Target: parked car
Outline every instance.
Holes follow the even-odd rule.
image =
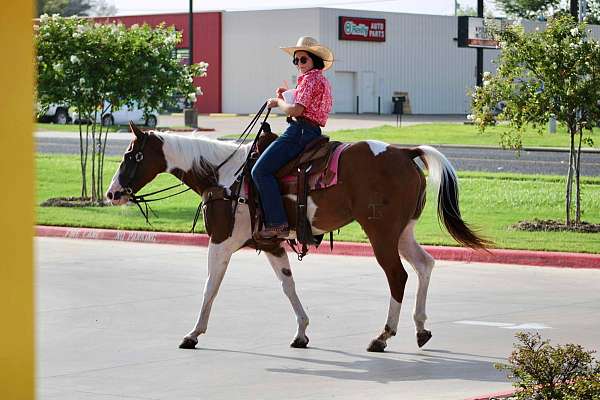
[[[66,124],[72,121],[72,117],[69,112],[69,106],[62,104],[51,104],[43,115],[38,116],[38,121],[43,122],[52,122],[58,124]],[[39,105],[38,108],[39,111]]]
[[[132,121],[137,124],[144,125],[153,128],[157,126],[159,113],[155,110],[151,110],[148,115],[144,115],[144,110],[139,108],[138,102],[134,102],[132,106],[123,105],[123,106],[119,108],[111,107],[109,103],[105,103],[104,108],[109,110],[107,112],[97,117],[97,122],[100,122],[104,126],[121,125],[125,125]]]

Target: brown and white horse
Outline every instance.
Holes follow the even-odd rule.
[[[423,346],[431,337],[431,332],[425,329],[427,291],[435,260],[415,240],[414,227],[424,207],[426,181],[422,170],[414,160],[420,158],[428,169],[430,182],[438,189],[438,216],[451,235],[463,245],[478,249],[486,248],[488,242],[478,236],[463,221],[459,210],[457,177],[453,168],[445,157],[432,147],[401,148],[378,141],[368,140],[354,143],[343,152],[340,159],[338,185],[310,193],[308,215],[314,234],[333,231],[356,220],[368,236],[378,263],[384,270],[390,288],[390,298],[388,316],[383,331],[369,344],[368,351],[383,351],[389,338],[396,334],[401,306],[408,275],[403,266],[401,257],[410,263],[418,277],[417,292],[413,315],[418,346]],[[205,174],[215,172],[205,165],[218,165],[229,157],[237,147],[235,143],[212,140],[197,136],[184,136],[155,132],[144,133],[132,125],[135,136],[129,146],[106,194],[114,205],[127,203],[130,197],[163,172],[173,174],[201,195],[208,186]],[[202,305],[196,325],[184,338],[179,347],[192,348],[198,343],[198,336],[206,332],[210,310],[233,253],[246,245],[252,239],[248,206],[240,203],[236,211],[234,228],[231,236],[225,239],[211,239],[208,249],[208,277],[205,285]],[[291,304],[297,318],[297,331],[290,346],[306,347],[309,340],[305,333],[309,320],[297,295],[287,254],[280,244],[265,253]],[[227,188],[234,182],[236,172],[246,159],[251,145],[244,145],[218,170],[218,184]]]

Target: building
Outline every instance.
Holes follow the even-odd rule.
[[[336,60],[332,68],[324,73],[332,84],[334,99],[334,113],[391,113],[393,109],[392,96],[401,93],[409,99],[405,110],[415,114],[468,114],[470,105],[469,89],[476,83],[476,49],[457,46],[458,18],[453,16],[424,15],[323,8],[303,8],[297,9],[249,11],[206,12],[194,14],[194,62],[205,61],[209,63],[208,76],[195,82],[203,88],[204,94],[197,103],[198,111],[204,113],[254,113],[268,97],[273,97],[275,88],[287,83],[291,88],[296,82],[297,74],[289,56],[278,47],[294,45],[300,36],[312,36],[332,49]],[[114,17],[127,25],[146,22],[152,25],[164,22],[183,32],[182,49],[188,46],[188,14],[173,14]],[[494,71],[492,60],[498,56],[499,50],[484,50],[484,71]]]

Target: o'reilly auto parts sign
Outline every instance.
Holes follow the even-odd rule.
[[[386,28],[385,19],[362,18],[341,16],[339,18],[339,39],[342,40],[365,41],[384,42],[385,38]]]

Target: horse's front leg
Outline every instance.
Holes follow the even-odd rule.
[[[211,242],[208,248],[208,276],[204,288],[202,306],[194,329],[185,336],[179,347],[187,349],[194,348],[198,341],[198,336],[206,332],[210,313],[213,302],[217,294],[228,266],[231,256],[233,252],[229,246],[222,245],[224,243],[214,244]]]
[[[269,261],[275,273],[281,282],[283,291],[289,300],[295,313],[298,325],[296,334],[290,346],[297,348],[306,348],[310,339],[306,335],[306,329],[309,323],[309,320],[301,303],[295,289],[295,283],[293,278],[289,261],[287,254],[282,246],[278,250],[272,253],[266,253]]]
[[[198,336],[206,332],[211,308],[228,266],[230,260],[233,253],[243,246],[243,245],[250,237],[250,218],[247,206],[239,206],[236,213],[233,233],[231,237],[220,243],[214,243],[211,238],[208,248],[208,276],[205,285],[203,296],[202,306],[194,329],[185,336],[179,347],[188,349],[194,348],[198,341]]]

